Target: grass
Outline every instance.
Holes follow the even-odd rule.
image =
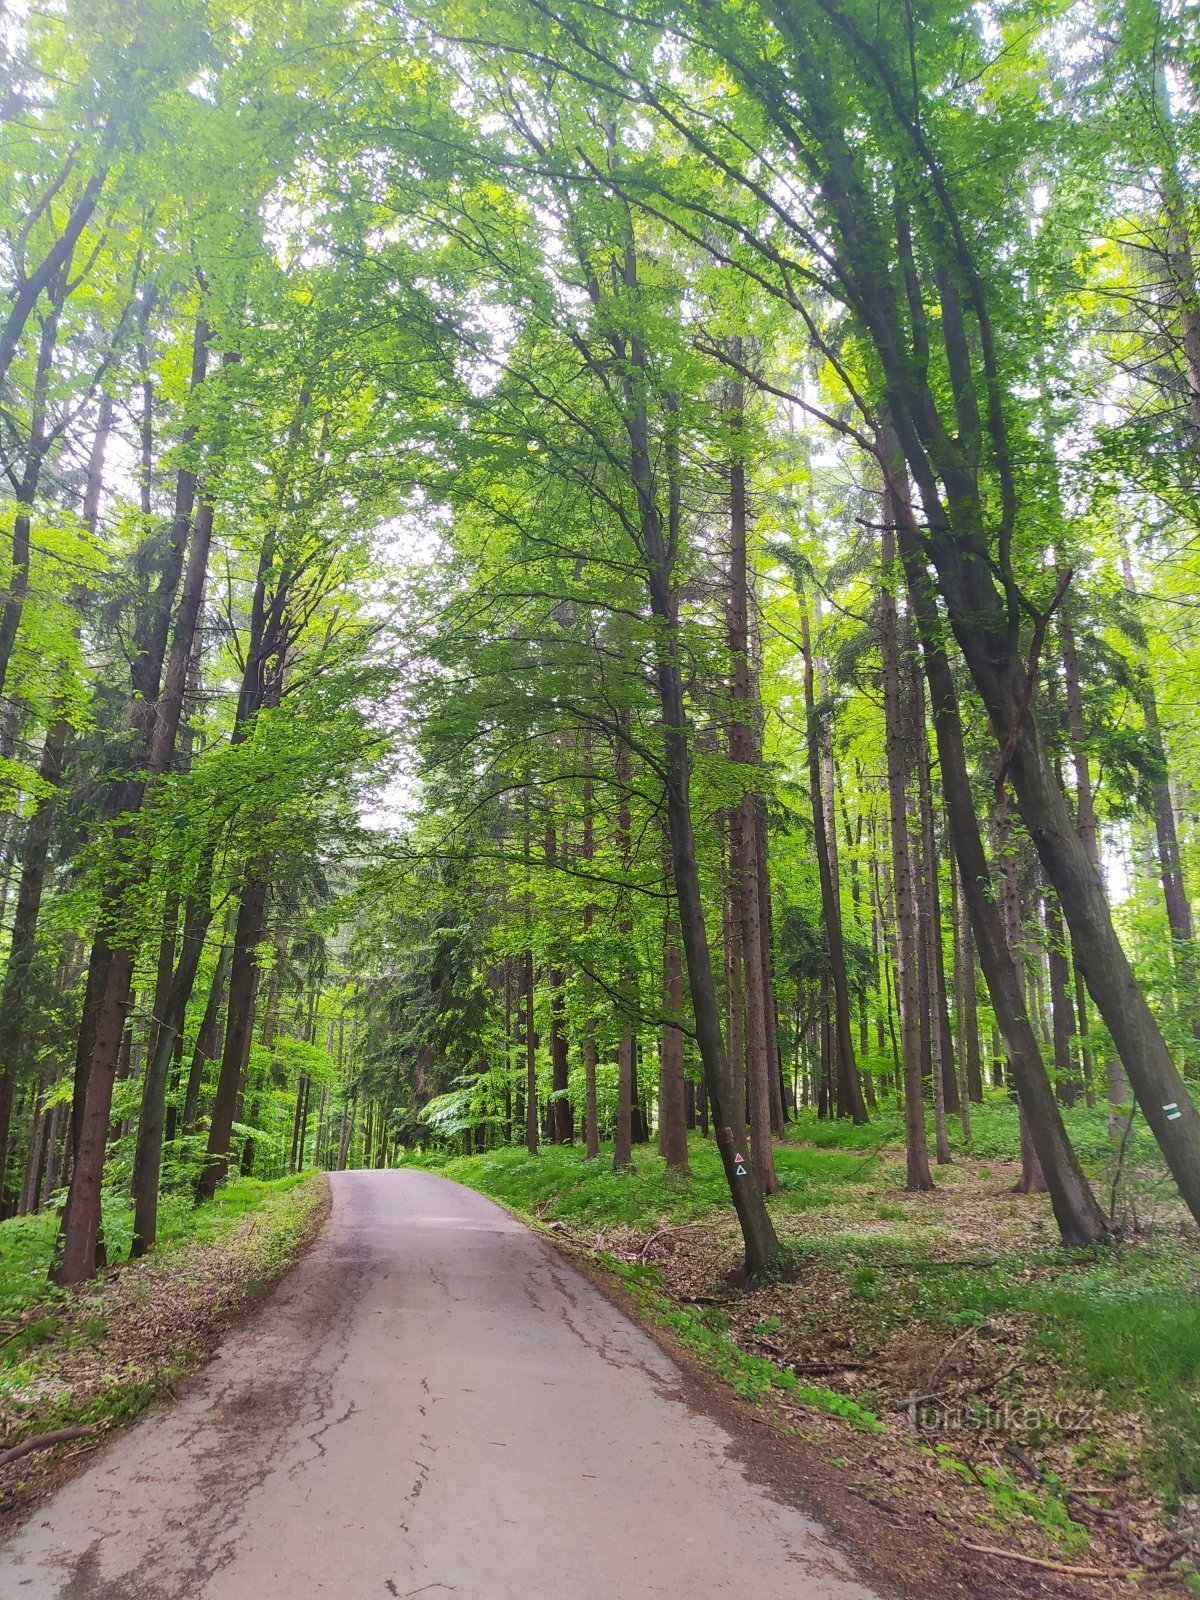
[[[609,1147],[596,1162],[588,1162],[578,1146],[547,1146],[532,1160],[523,1149],[505,1148],[480,1156],[447,1158],[431,1153],[412,1161],[464,1182],[520,1212],[580,1228],[597,1230],[621,1225],[676,1224],[694,1220],[728,1204],[728,1191],[720,1158],[711,1142],[696,1140],[690,1145],[691,1175],[683,1177],[670,1173],[648,1146],[635,1147],[633,1172],[619,1174],[613,1171]],[[862,1177],[862,1152],[782,1146],[775,1160],[783,1189],[783,1205],[797,1209],[818,1209],[830,1204],[838,1190]]]
[[[196,1207],[186,1195],[166,1194],[160,1198],[158,1255],[192,1242],[211,1242],[268,1203],[272,1197],[306,1181],[302,1174],[267,1182],[238,1177],[221,1186],[212,1201]],[[49,1210],[32,1216],[0,1222],[0,1320],[9,1320],[25,1310],[65,1298],[47,1279],[59,1225],[57,1211]],[[107,1193],[103,1203],[103,1226],[109,1262],[121,1262],[128,1256],[133,1230],[133,1205],[126,1194]]]

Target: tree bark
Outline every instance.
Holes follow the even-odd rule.
[[[636,1009],[635,992],[636,977],[627,957],[623,955],[620,979],[619,1024],[621,1029],[617,1057],[617,1099],[614,1138],[613,1167],[617,1172],[632,1168],[634,1073],[633,1015]],[[627,746],[618,738],[615,753],[616,782],[619,789],[616,842],[623,870],[628,868],[631,849],[631,812],[629,799],[630,762]],[[623,952],[628,950],[633,930],[633,921],[626,908],[617,924]]]
[[[956,688],[943,642],[943,631],[907,497],[893,493],[892,502],[900,528],[900,549],[921,643],[940,760],[942,786],[964,896],[989,993],[1005,1043],[1024,1119],[1042,1165],[1063,1244],[1084,1247],[1106,1237],[1108,1228],[1066,1133],[1027,1013],[1019,970],[1008,940],[979,829],[966,761]]]
[[[664,1158],[669,1169],[686,1173],[689,1169],[689,1161],[685,1112],[684,1046],[682,1030],[671,1020],[667,1020],[662,1028],[659,1104],[659,1152]],[[664,1011],[667,1019],[682,1019],[683,1012],[683,973],[677,926],[669,912],[664,920]]]
[[[767,1025],[767,983],[764,977],[764,943],[761,922],[758,850],[757,795],[743,776],[741,796],[731,812],[731,895],[739,929],[743,979],[745,1044],[751,1163],[761,1193],[774,1193],[779,1187],[773,1159],[770,1077],[773,1071]],[[730,572],[727,637],[731,661],[731,715],[728,730],[728,756],[746,772],[758,765],[754,727],[749,653],[747,528],[748,514],[744,464],[736,450],[730,465]],[[731,416],[735,435],[741,436],[745,397],[740,383],[733,385]]]
[[[204,1162],[196,1184],[197,1201],[210,1200],[227,1169],[235,1111],[249,1055],[253,1029],[254,1002],[258,976],[258,947],[265,931],[268,884],[262,868],[247,868],[239,900],[230,969],[225,1037]]]
[[[138,1258],[156,1245],[158,1200],[164,1126],[167,1077],[193,989],[212,915],[207,873],[185,908],[181,946],[161,1011],[157,1018],[151,1053],[145,1073],[134,1161],[133,1193],[135,1209],[131,1255]]]
[[[801,634],[804,663],[804,691],[808,732],[808,753],[810,789],[823,916],[827,940],[834,1006],[834,1039],[838,1113],[850,1116],[855,1124],[864,1124],[869,1120],[863,1096],[854,1051],[839,897],[830,846],[834,818],[826,816],[820,754],[824,738],[814,699],[814,666],[807,607],[801,600]]]
[[[894,527],[898,514],[891,491],[885,486],[881,559],[884,572],[877,606],[882,669],[891,856],[896,916],[896,986],[900,1025],[906,1143],[907,1189],[927,1192],[935,1187],[930,1167],[924,1105],[920,1028],[920,1001],[918,967],[918,925],[906,798],[912,770],[911,704],[906,711],[900,643],[899,617],[894,593],[895,539]]]
[[[593,1011],[594,980],[589,969],[584,978],[585,1000],[587,1011],[582,1051],[585,1079],[585,1142],[586,1160],[598,1159],[599,1154],[597,1077],[598,1051],[596,1037],[596,1021]],[[582,853],[585,863],[593,863],[595,856],[595,833],[592,784],[589,778],[583,785],[583,834]],[[595,908],[590,901],[584,907],[583,920],[585,947],[593,925]],[[585,764],[590,766],[591,750],[590,736],[584,735]]]
[[[192,525],[198,477],[186,466],[178,474],[174,514],[155,587],[141,597],[130,664],[131,694],[129,713],[131,744],[129,765],[111,784],[105,803],[111,818],[140,811],[148,786],[168,769],[182,715],[186,677],[198,620],[212,526],[212,507],[204,505]],[[128,856],[133,844],[132,823],[118,829],[114,842],[119,865],[104,888],[91,961],[77,1061],[74,1109],[75,1161],[63,1221],[61,1258],[53,1273],[63,1285],[85,1280],[95,1272],[105,1146],[118,1054],[131,998],[135,951],[112,946],[125,922],[125,905],[134,882],[144,880],[144,869],[130,874]],[[201,316],[194,332],[191,385],[193,394],[206,379],[209,328]],[[179,610],[166,682],[163,678],[172,611],[189,544],[193,552]],[[184,434],[185,447],[193,442],[196,430],[191,426]]]

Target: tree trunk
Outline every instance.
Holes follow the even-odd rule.
[[[750,1278],[766,1270],[780,1255],[780,1245],[762,1195],[746,1162],[735,1127],[742,1128],[744,1113],[733,1101],[733,1087],[724,1049],[695,850],[690,800],[690,761],[682,679],[678,656],[677,621],[671,585],[671,557],[650,498],[642,496],[651,608],[661,627],[657,635],[656,672],[664,733],[668,820],[681,935],[698,1047],[715,1125],[714,1134],[743,1235],[746,1273]],[[649,450],[637,445],[634,456],[636,481],[648,482]],[[635,442],[643,438],[643,420],[634,433]]]
[[[821,761],[824,738],[814,699],[814,670],[807,607],[801,598],[801,634],[804,663],[804,691],[808,732],[808,754],[810,787],[823,916],[828,947],[834,1006],[834,1038],[838,1113],[849,1115],[856,1124],[865,1124],[868,1120],[854,1053],[839,897],[830,846],[834,818],[826,816]]]
[[[1061,1104],[1070,1107],[1077,1102],[1077,1086],[1072,1044],[1075,1031],[1075,1021],[1069,986],[1071,970],[1061,916],[1051,894],[1048,890],[1043,899],[1043,915],[1046,934],[1049,975],[1053,1049],[1057,1094]]]
[[[767,1019],[769,983],[764,974],[765,941],[762,928],[758,850],[758,799],[744,777],[742,792],[730,815],[731,897],[739,927],[743,977],[745,1045],[751,1164],[761,1193],[774,1193],[779,1187],[773,1159],[771,1078],[778,1070],[773,1061]],[[730,690],[731,716],[727,733],[729,758],[746,772],[759,765],[756,732],[757,711],[753,704],[748,612],[749,574],[747,543],[748,506],[740,440],[744,419],[744,388],[739,381],[731,385],[730,423],[736,444],[729,468],[730,498],[730,565],[727,616],[727,641],[730,654]],[[740,360],[741,340],[734,338],[734,353]]]
[[[672,577],[680,532],[680,491],[674,401],[665,396],[668,429],[666,456],[668,508],[665,524],[658,502],[657,456],[651,438],[645,400],[650,381],[644,345],[635,337],[630,340],[623,367],[638,379],[624,381],[624,423],[628,439],[630,480],[638,506],[640,543],[652,616],[656,619],[654,664],[663,729],[663,750],[668,824],[680,927],[698,1048],[714,1116],[716,1141],[743,1236],[747,1276],[758,1275],[779,1258],[780,1246],[770,1216],[733,1128],[742,1126],[742,1112],[732,1104],[732,1085],[722,1037],[695,846],[690,797],[690,754],[678,635],[677,601]],[[632,218],[626,211],[620,275],[623,293],[636,300],[638,285]],[[615,147],[610,137],[610,160],[616,161]]]
[[[771,884],[769,864],[769,834],[766,803],[760,795],[756,807],[756,822],[762,970],[764,981],[764,998],[770,1071],[772,1083],[772,1128],[777,1134],[782,1134],[790,1110],[788,1089],[784,1074],[778,1035],[778,1004],[775,991],[773,964],[773,922]]]
[[[617,1058],[617,1100],[614,1139],[613,1168],[618,1172],[632,1167],[634,1061],[633,1014],[636,1010],[634,993],[635,975],[627,959],[623,958],[620,979],[620,1035]],[[618,740],[615,753],[615,774],[619,792],[616,845],[623,869],[627,869],[631,850],[631,814],[628,788],[630,777],[629,753],[624,743]],[[628,951],[634,922],[625,910],[618,925],[623,951]]]
[[[165,1113],[165,1094],[168,1073],[195,982],[212,914],[206,874],[186,907],[180,951],[159,1016],[144,1080],[134,1164],[133,1191],[135,1210],[131,1255],[137,1258],[153,1248],[156,1242],[158,1198]]]
[[[988,990],[1008,1052],[1009,1063],[1030,1135],[1042,1165],[1063,1244],[1082,1247],[1107,1237],[1108,1227],[1066,1134],[1027,1013],[1018,966],[1007,938],[976,816],[953,677],[942,641],[942,629],[907,496],[892,495],[900,530],[901,553],[919,632],[939,753],[942,787],[963,891]]]
[[[682,1030],[670,1020],[662,1028],[659,1103],[659,1153],[665,1158],[668,1169],[683,1172],[689,1171],[689,1160],[685,1111],[684,1046]],[[677,927],[669,912],[664,920],[664,1014],[669,1019],[683,1019],[683,974]]]
[[[962,1052],[965,1063],[966,1086],[969,1099],[979,1105],[983,1099],[983,1085],[977,1001],[974,940],[966,898],[960,878],[958,885],[958,906],[961,970],[956,982],[963,1001],[963,1039]]]
[[[528,1154],[537,1155],[539,1146],[537,1064],[537,1037],[534,1018],[534,963],[532,950],[524,951],[523,968],[524,1030],[526,1086],[525,1123],[526,1146]]]
[[[211,1199],[227,1168],[235,1111],[249,1055],[258,972],[258,948],[265,929],[268,886],[262,867],[248,867],[244,876],[231,957],[225,1038],[211,1118],[204,1164],[195,1186],[198,1202]]]
[[[166,772],[173,753],[184,704],[184,692],[202,600],[213,517],[212,506],[204,503],[192,524],[198,479],[185,467],[178,475],[174,516],[156,587],[142,597],[130,661],[131,689],[129,716],[132,737],[130,766],[115,779],[106,798],[111,818],[140,811],[149,786]],[[100,1200],[107,1128],[124,1020],[131,1004],[135,950],[111,948],[126,924],[128,896],[145,875],[145,867],[132,874],[126,860],[132,839],[132,823],[126,822],[114,837],[118,866],[104,888],[88,987],[95,1023],[86,1015],[81,1027],[75,1102],[75,1161],[63,1222],[61,1259],[54,1274],[64,1284],[82,1281],[94,1273],[100,1221]],[[201,317],[195,327],[191,389],[198,389],[206,377],[208,329]],[[182,587],[170,659],[164,676],[172,609],[189,547],[188,570]],[[184,441],[194,438],[194,429],[187,429]]]
[[[879,595],[878,616],[882,669],[892,873],[896,915],[896,987],[900,1024],[906,1143],[907,1189],[927,1192],[935,1187],[930,1167],[924,1105],[921,1052],[917,914],[906,797],[912,770],[912,709],[910,696],[907,705],[901,655],[899,617],[894,593],[895,539],[893,528],[897,515],[892,494],[885,486],[882,543],[883,579]]]
[[[565,1144],[573,1141],[573,1117],[569,1094],[569,1071],[568,1044],[565,1026],[565,977],[562,968],[553,963],[548,967],[547,978],[549,997],[549,1044],[552,1074],[551,1093],[551,1116],[552,1142]],[[547,824],[545,838],[546,866],[552,872],[557,866],[557,835],[555,822],[552,815]]]
[[[582,1050],[585,1079],[585,1150],[587,1160],[598,1159],[599,1152],[597,1077],[598,1051],[596,1040],[596,1021],[593,1011],[594,980],[590,970],[585,972],[584,984],[586,1011],[585,1032]],[[583,785],[583,834],[582,855],[585,863],[594,862],[595,844],[592,785],[590,779]],[[583,916],[585,947],[593,925],[595,908],[590,900],[585,906]],[[590,735],[584,735],[585,765],[590,766],[591,750]],[[586,961],[590,968],[590,950]]]

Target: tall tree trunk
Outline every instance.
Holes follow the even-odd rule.
[[[930,1167],[924,1108],[920,1026],[918,924],[907,803],[913,756],[911,696],[905,697],[906,680],[901,658],[899,614],[893,589],[895,558],[894,526],[898,515],[890,489],[885,488],[882,545],[883,578],[877,607],[882,669],[891,858],[896,917],[896,987],[900,1024],[908,1190],[925,1192],[935,1187]]]
[[[938,867],[934,834],[931,777],[923,698],[916,696],[916,763],[918,782],[918,805],[921,829],[919,926],[925,954],[925,968],[928,990],[928,1033],[930,1049],[930,1073],[933,1096],[936,1162],[941,1166],[951,1161],[947,1130],[940,987],[938,981],[941,947],[941,929],[938,893]]]
[[[216,1059],[222,1035],[220,1025],[228,987],[237,917],[237,907],[227,912],[221,945],[211,981],[205,1008],[195,1042],[185,1091],[184,1104],[180,1123],[183,1134],[194,1132],[198,1116],[199,1100],[205,1068],[209,1062]]]
[[[761,913],[758,850],[758,800],[745,777],[740,798],[730,811],[731,893],[739,925],[743,976],[745,1044],[751,1163],[761,1193],[774,1193],[779,1187],[773,1159],[771,1076],[778,1071],[772,1059],[767,1019],[769,984],[764,974],[764,942]],[[747,546],[748,511],[745,472],[740,443],[744,419],[744,387],[739,381],[731,385],[730,421],[735,443],[729,468],[730,520],[730,566],[727,617],[727,641],[730,654],[730,720],[727,733],[729,758],[746,772],[759,765],[756,731],[757,712],[753,703],[748,606],[750,576]],[[741,340],[733,339],[735,357],[741,358]]]
[[[620,1033],[617,1057],[617,1095],[613,1163],[614,1170],[621,1171],[632,1167],[634,1075],[634,1050],[633,1017],[636,1010],[634,992],[636,977],[627,957],[623,955],[620,979]],[[631,850],[631,813],[629,797],[630,765],[629,751],[619,738],[615,753],[615,774],[619,792],[616,845],[623,869],[627,869]],[[628,950],[633,930],[633,921],[626,908],[622,913],[618,926],[623,952]]]
[[[159,1016],[144,1080],[134,1164],[133,1191],[135,1210],[131,1255],[137,1258],[153,1248],[156,1242],[159,1185],[165,1115],[165,1095],[168,1072],[183,1025],[212,916],[207,872],[188,902],[184,915],[181,948]]]
[[[1027,972],[1023,950],[1021,896],[1007,794],[997,796],[995,818],[999,864],[1001,903],[1006,940],[1013,955],[1021,1002],[1029,1023],[1030,1036],[1045,1070],[1041,1046],[1029,1011],[1027,995]],[[1018,1082],[1010,1055],[1008,1084],[1018,1095],[1021,1171],[1016,1192],[1042,1192],[1047,1187],[1041,1161],[1031,1135],[1028,1108],[1021,1100]]]
[[[807,607],[801,596],[801,634],[804,663],[804,692],[807,724],[810,788],[823,917],[827,939],[834,1008],[834,1035],[838,1112],[849,1115],[856,1124],[866,1124],[868,1118],[855,1058],[850,1016],[849,991],[845,962],[840,903],[831,848],[834,818],[826,816],[821,758],[824,737],[814,698],[814,665]]]
[[[183,712],[185,684],[202,600],[213,514],[211,505],[202,504],[193,524],[197,484],[195,472],[183,467],[178,474],[175,511],[156,586],[142,598],[130,662],[132,692],[129,709],[131,755],[129,767],[113,783],[107,801],[111,818],[140,811],[149,786],[167,772]],[[85,1280],[95,1272],[106,1139],[119,1048],[131,999],[136,950],[114,946],[126,924],[128,898],[137,883],[144,881],[146,867],[131,872],[128,857],[135,843],[132,823],[126,822],[115,834],[117,868],[103,890],[88,986],[94,1024],[86,1013],[80,1034],[74,1114],[75,1160],[63,1221],[61,1257],[54,1274],[64,1285]],[[193,347],[192,392],[205,381],[208,329],[202,318],[197,321]],[[191,552],[180,598],[170,659],[163,677],[172,611],[189,547]],[[194,429],[185,430],[185,444],[194,437]]]
[[[599,1154],[599,1138],[597,1080],[598,1050],[596,1039],[596,1021],[593,1011],[594,980],[589,969],[585,974],[584,983],[586,1011],[585,1031],[582,1051],[585,1077],[585,1147],[587,1160],[597,1159]],[[583,834],[582,853],[585,863],[593,863],[595,855],[595,842],[592,783],[589,778],[583,785]],[[589,900],[583,911],[583,928],[586,946],[593,924],[595,912],[594,904]],[[590,735],[584,735],[585,765],[590,767],[591,751]],[[590,970],[590,950],[587,959]]]
[[[772,1129],[782,1135],[790,1107],[778,1036],[778,1006],[775,990],[773,964],[773,920],[769,853],[769,833],[765,800],[760,795],[756,807],[756,820],[760,935],[769,1066],[772,1084]]]
[[[534,1016],[535,995],[534,990],[534,962],[532,949],[526,949],[523,959],[524,1030],[526,1086],[525,1121],[526,1148],[529,1155],[537,1155],[539,1146],[537,1062],[537,1039]]]
[[[725,884],[722,905],[722,938],[726,1031],[726,1047],[732,1090],[737,1108],[739,1136],[745,1140],[747,1127],[747,1093],[745,1063],[745,1013],[742,974],[742,930],[733,886],[732,849],[727,853],[731,868]]]
[[[1097,875],[1102,875],[1098,827],[1087,746],[1083,697],[1070,599],[1066,596],[1062,607],[1060,622],[1067,714],[1076,792],[1076,819],[1082,842]],[[1078,963],[1073,963],[1074,992],[1080,1047],[1080,1058],[1088,1105],[1094,1105],[1094,1060],[1090,1042],[1086,985]],[[1120,1091],[1119,1105],[1127,1102],[1128,1090],[1118,1063],[1119,1079],[1112,1087]]]
[[[976,985],[974,938],[965,894],[960,877],[958,884],[958,916],[961,963],[961,973],[955,981],[963,1000],[963,1056],[965,1061],[967,1093],[972,1103],[981,1104],[983,1099],[983,1087]]]
[[[1053,1053],[1058,1098],[1064,1106],[1074,1106],[1078,1097],[1072,1042],[1075,1032],[1075,1020],[1070,991],[1070,966],[1061,916],[1051,892],[1046,891],[1043,901],[1043,915],[1046,934],[1050,989]]]
[[[664,1013],[668,1019],[662,1028],[659,1104],[659,1153],[665,1158],[668,1169],[687,1173],[689,1165],[685,1111],[684,1045],[682,1032],[676,1021],[683,1016],[683,973],[677,926],[669,912],[664,920]]]
[[[211,1117],[204,1163],[196,1183],[197,1201],[210,1200],[227,1169],[235,1111],[248,1059],[252,1037],[254,1005],[258,976],[258,951],[265,929],[268,886],[264,870],[259,865],[246,868],[239,903],[230,970],[225,1039]]]
[[[551,1127],[553,1143],[570,1143],[573,1138],[573,1119],[569,1093],[569,1072],[568,1045],[565,1024],[565,977],[561,967],[551,962],[547,974],[549,997],[549,1043],[552,1073]],[[545,839],[546,865],[552,872],[557,864],[557,838],[555,822],[552,815],[547,824]]]
[[[758,1275],[779,1258],[781,1248],[765,1203],[733,1129],[741,1126],[741,1112],[732,1104],[732,1085],[723,1043],[695,845],[690,796],[690,753],[679,647],[674,568],[680,533],[680,490],[674,402],[665,397],[669,425],[666,454],[668,508],[665,524],[658,500],[657,465],[645,402],[651,383],[644,347],[636,336],[618,340],[621,355],[628,355],[624,422],[629,444],[630,478],[638,506],[640,551],[645,563],[648,599],[655,622],[655,672],[663,730],[663,751],[668,823],[681,933],[698,1049],[714,1116],[716,1141],[743,1236],[747,1276]],[[621,268],[622,292],[635,301],[639,290],[632,218],[625,213]],[[610,161],[616,162],[615,140],[610,136]]]
[[[1068,1139],[1029,1020],[1018,968],[1007,938],[979,828],[966,760],[956,688],[944,647],[942,628],[907,495],[896,491],[897,477],[892,470],[892,505],[900,527],[900,548],[919,633],[939,753],[943,793],[963,891],[988,990],[1005,1042],[1020,1104],[1046,1178],[1055,1215],[1064,1244],[1082,1247],[1107,1236],[1107,1225]]]

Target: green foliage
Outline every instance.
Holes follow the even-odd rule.
[[[1062,1484],[1052,1478],[1040,1489],[1029,1488],[1019,1483],[1008,1469],[992,1467],[986,1463],[964,1463],[955,1458],[949,1447],[939,1444],[934,1451],[940,1463],[967,1484],[981,1489],[988,1502],[987,1520],[999,1533],[1021,1532],[1030,1522],[1059,1547],[1064,1558],[1078,1556],[1089,1547],[1088,1528],[1071,1517]]]

